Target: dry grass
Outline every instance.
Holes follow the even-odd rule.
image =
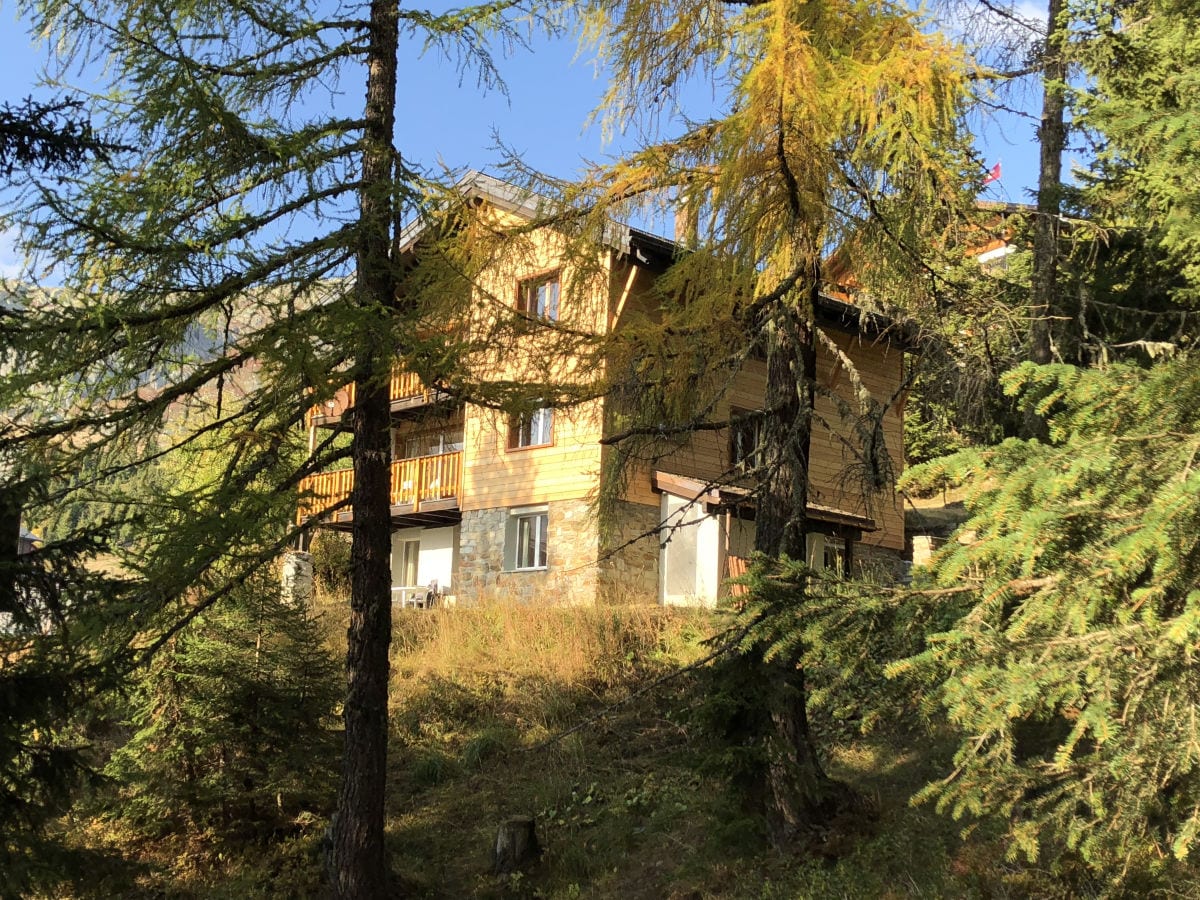
[[[719,765],[730,748],[706,735],[694,716],[712,687],[695,673],[659,681],[707,653],[701,642],[720,622],[708,612],[640,607],[552,609],[498,604],[478,608],[398,612],[394,629],[387,834],[391,863],[414,897],[432,900],[581,900],[795,900],[799,898],[990,898],[1097,896],[1085,881],[1007,863],[996,837],[981,827],[963,842],[962,825],[907,802],[914,791],[944,771],[947,747],[935,737],[905,732],[828,742],[830,771],[875,801],[880,815],[875,831],[841,847],[839,859],[779,854],[768,848],[757,810],[729,787]],[[91,854],[94,878],[59,896],[127,896],[260,897],[320,895],[319,837],[325,823],[313,820],[297,835],[215,856],[192,848],[180,837],[141,849],[126,835],[75,834],[78,849]],[[517,814],[535,816],[544,856],[524,874],[497,878],[489,873],[489,851],[498,822]],[[333,598],[320,599],[332,641],[345,646],[346,604]],[[561,741],[546,741],[582,722],[587,724]]]
[[[710,614],[649,607],[596,608],[592,607],[552,608],[497,603],[469,608],[401,612],[397,615],[393,636],[393,666],[407,677],[452,676],[500,672],[512,677],[550,679],[566,685],[600,682],[608,685],[625,676],[635,661],[640,667],[670,661],[674,666],[702,653],[697,639],[708,635],[712,627]]]

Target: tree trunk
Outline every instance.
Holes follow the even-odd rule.
[[[775,558],[782,554],[801,561],[806,556],[808,480],[816,368],[815,307],[819,289],[819,273],[816,266],[801,310],[783,303],[768,326],[765,444],[768,457],[767,470],[761,482],[756,514],[755,549]],[[837,810],[837,798],[844,790],[824,773],[809,727],[804,672],[795,656],[764,663],[765,689],[772,728],[766,738],[765,802],[767,820],[772,842],[779,848],[790,844],[807,830],[828,821]]]
[[[514,817],[503,822],[498,829],[492,851],[492,872],[496,875],[509,874],[520,870],[526,865],[535,861],[541,851],[536,835],[535,819],[531,817]]]
[[[351,616],[348,634],[347,669],[348,687],[344,710],[345,748],[337,811],[331,827],[331,877],[338,898],[381,898],[391,896],[384,838],[388,714],[387,699],[391,629],[390,572],[390,470],[388,373],[396,351],[389,341],[396,291],[389,253],[394,191],[391,179],[395,157],[394,142],[398,13],[396,3],[376,0],[371,3],[366,106],[363,142],[356,286],[358,325],[355,351],[356,403],[352,413],[354,481],[351,562]]]
[[[21,500],[22,492],[14,487],[0,485],[0,613],[9,613],[19,620],[21,616],[18,611],[17,588],[18,553],[20,542]]]
[[[1040,163],[1033,247],[1029,336],[1031,361],[1044,365],[1052,361],[1051,317],[1053,313],[1057,277],[1062,156],[1065,148],[1065,95],[1066,65],[1063,51],[1066,38],[1066,25],[1062,14],[1064,0],[1049,0],[1047,33],[1043,66],[1043,110],[1038,132],[1040,148]],[[1026,411],[1024,430],[1029,437],[1044,435],[1045,425],[1031,408]]]

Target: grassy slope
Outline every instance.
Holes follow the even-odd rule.
[[[510,608],[406,617],[399,625],[393,700],[394,724],[391,838],[395,865],[419,897],[768,898],[1002,896],[1073,894],[1046,874],[1005,864],[1000,846],[979,834],[963,844],[958,825],[907,803],[908,797],[939,771],[929,739],[860,739],[833,748],[830,769],[876,800],[881,814],[874,835],[852,844],[831,835],[825,849],[839,859],[787,859],[766,848],[759,820],[711,770],[715,749],[691,724],[689,709],[701,701],[702,682],[689,674],[624,703],[631,693],[705,654],[699,640],[715,626],[706,614],[653,609],[557,610]],[[519,877],[497,878],[488,874],[489,850],[499,821],[515,815],[535,815],[545,852],[541,862]],[[593,723],[552,744],[545,741],[613,704],[622,704]]]
[[[393,721],[388,833],[394,864],[413,896],[436,898],[748,898],[1080,896],[1048,873],[1006,864],[999,844],[976,831],[966,843],[957,836],[961,826],[906,803],[912,792],[938,773],[938,748],[927,738],[886,737],[840,743],[831,752],[830,770],[876,800],[881,815],[873,835],[850,844],[831,834],[823,858],[783,857],[766,848],[759,822],[707,766],[716,750],[689,722],[702,688],[692,673],[664,683],[626,703],[632,692],[705,655],[701,640],[715,624],[703,613],[634,608],[555,610],[506,608],[405,613],[397,620],[392,699]],[[82,896],[318,896],[321,822],[313,820],[266,847],[218,847],[192,836],[141,846],[108,825],[78,822],[68,829],[69,842],[91,861],[72,892]],[[539,863],[520,876],[494,877],[489,872],[489,851],[498,823],[511,815],[534,815],[545,852]],[[547,741],[613,704],[615,709],[561,740]]]

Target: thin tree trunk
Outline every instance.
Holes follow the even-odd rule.
[[[390,574],[390,477],[388,372],[396,350],[388,342],[396,292],[389,256],[394,194],[391,178],[395,158],[394,143],[398,9],[394,2],[375,0],[371,3],[366,106],[363,144],[356,288],[359,322],[356,352],[356,404],[352,414],[354,467],[351,602],[347,658],[348,687],[344,710],[345,748],[338,807],[331,829],[331,874],[335,895],[346,900],[392,896],[384,839],[388,712],[387,699],[391,629]]]
[[[20,541],[21,501],[22,492],[14,487],[0,486],[0,613],[10,613],[20,618],[17,612],[17,585],[18,553]]]
[[[807,509],[813,404],[816,374],[815,307],[819,285],[819,271],[814,271],[808,294],[800,310],[785,304],[768,327],[766,408],[770,410],[763,439],[769,455],[767,471],[760,489],[756,518],[755,549],[773,557],[781,555],[803,560],[807,549]],[[796,658],[777,658],[763,665],[771,731],[766,740],[765,803],[771,841],[782,848],[813,827],[827,821],[837,809],[838,798],[844,791],[823,770],[809,726],[804,672]]]
[[[1065,94],[1066,66],[1063,51],[1066,34],[1065,20],[1062,16],[1063,0],[1049,0],[1047,35],[1043,68],[1043,109],[1038,134],[1040,146],[1040,161],[1036,216],[1034,232],[1029,336],[1031,361],[1041,364],[1052,361],[1051,321],[1057,278],[1062,158],[1065,146]]]

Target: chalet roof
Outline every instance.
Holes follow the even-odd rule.
[[[940,506],[910,507],[905,510],[905,530],[910,535],[926,535],[944,538],[950,537],[970,516],[963,502],[960,500],[948,502]]]
[[[572,211],[554,199],[479,171],[471,170],[454,185],[454,190],[465,198],[477,198],[485,200],[495,208],[532,220],[566,216]],[[669,263],[679,249],[679,245],[668,239],[614,220],[603,236],[604,243],[623,254],[639,257],[642,262],[658,261]],[[413,248],[424,231],[427,224],[418,218],[403,228],[398,241],[400,251],[405,252]]]

